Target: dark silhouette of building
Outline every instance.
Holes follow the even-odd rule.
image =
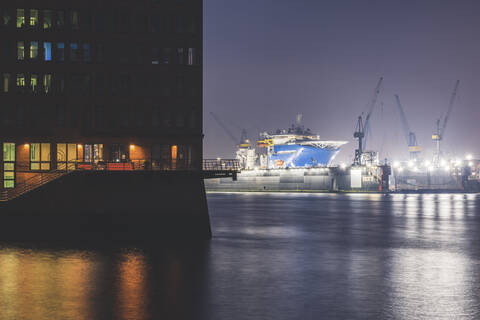
[[[103,171],[169,171],[169,179],[176,179],[174,172],[200,172],[202,161],[202,0],[90,0],[76,1],[70,0],[26,1],[16,0],[3,3],[0,9],[0,82],[0,133],[2,144],[0,190],[4,200],[11,200],[27,190],[41,186],[62,176],[61,172],[81,170]]]

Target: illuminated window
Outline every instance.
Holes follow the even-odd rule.
[[[171,148],[171,160],[172,168],[174,171],[177,167],[177,162],[178,150],[178,146],[176,145],[172,145]]]
[[[52,59],[52,43],[50,42],[44,42],[43,46],[44,54],[44,60],[47,61],[51,61]]]
[[[62,62],[65,61],[65,44],[62,42],[60,42],[56,44],[56,50],[55,57],[56,61]]]
[[[30,27],[34,27],[38,26],[39,16],[39,11],[35,9],[30,9],[30,16],[29,25]]]
[[[77,161],[77,146],[78,145],[74,144],[59,143],[58,145],[57,143],[57,168],[61,170],[65,170],[68,166],[69,171],[75,169],[75,164]]]
[[[53,19],[53,15],[51,10],[44,10],[43,13],[43,29],[46,30],[51,30],[53,27],[53,22],[52,24]]]
[[[83,46],[83,56],[84,62],[91,62],[92,59],[91,44],[87,43],[84,43]]]
[[[70,61],[75,62],[77,62],[79,59],[79,47],[78,43],[70,43]]]
[[[25,74],[21,73],[20,73],[16,75],[16,86],[18,91],[21,92],[25,89],[26,83],[25,78]]]
[[[30,143],[30,170],[50,170],[50,143]]]
[[[190,65],[196,65],[196,49],[194,48],[188,48],[188,55],[187,64]]]
[[[30,44],[30,59],[37,59],[38,55],[38,41],[32,41]]]
[[[56,14],[56,29],[59,30],[63,30],[65,25],[65,12],[63,11],[57,11]]]
[[[15,143],[3,143],[3,160],[4,182],[4,188],[15,188]]]
[[[75,30],[79,30],[79,19],[80,21],[79,12],[77,11],[72,11],[71,14],[71,18],[70,20],[72,29]]]
[[[8,93],[10,88],[9,89],[10,83],[10,79],[11,75],[8,73],[4,73],[2,79],[3,77],[3,91],[4,93]]]
[[[17,28],[23,28],[25,25],[25,10],[23,9],[17,9],[16,12],[16,24]]]
[[[24,60],[25,58],[25,48],[24,41],[17,41],[17,60]]]
[[[95,162],[102,161],[103,159],[103,144],[85,144],[84,147],[84,162]]]
[[[44,74],[43,77],[43,89],[45,94],[47,94],[51,93],[52,89],[52,74]]]
[[[32,93],[36,93],[38,89],[39,81],[39,75],[37,74],[31,74],[30,79],[30,90]]]

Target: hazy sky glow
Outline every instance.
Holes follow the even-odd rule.
[[[478,98],[480,94],[480,0],[405,0],[401,1],[333,0],[204,0],[205,14],[204,110],[205,158],[234,158],[234,144],[208,113],[212,111],[228,122],[247,129],[251,139],[257,139],[259,131],[268,131],[288,127],[294,120],[296,113],[303,113],[305,125],[324,139],[350,141],[339,154],[338,161],[351,161],[355,146],[353,131],[358,114],[366,110],[379,77],[384,76],[384,83],[378,104],[371,122],[373,135],[367,148],[381,151],[381,157],[400,158],[407,156],[407,150],[393,94],[399,94],[411,127],[428,157],[435,147],[430,137],[435,128],[435,120],[444,114],[456,79],[461,81],[457,99],[444,138],[444,150],[458,156],[471,153],[480,158],[479,140],[480,135]],[[232,125],[232,131],[240,135],[240,131]]]

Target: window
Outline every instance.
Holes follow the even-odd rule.
[[[171,62],[172,51],[171,48],[164,48],[163,51],[162,58],[163,64],[170,64]]]
[[[105,31],[105,15],[106,15],[105,11],[96,11],[95,14],[95,30],[99,32],[101,32]]]
[[[38,41],[32,41],[30,44],[30,59],[37,59],[38,55]]]
[[[92,61],[91,50],[91,44],[87,43],[84,43],[83,46],[83,58],[84,62],[90,62]]]
[[[68,170],[74,170],[75,168],[75,162],[76,162],[78,158],[77,153],[77,145],[75,144],[58,143],[57,146],[57,168],[61,170],[66,170],[68,165]]]
[[[47,94],[51,93],[52,89],[52,74],[44,74],[43,77],[43,89],[45,94]]]
[[[11,19],[12,19],[10,11],[8,9],[4,9],[3,12],[1,19],[1,22],[2,26],[7,27],[9,27],[11,24]]]
[[[102,161],[103,159],[103,144],[85,144],[84,147],[84,162],[95,162]]]
[[[37,74],[31,74],[30,79],[30,91],[33,93],[37,93],[38,89],[39,81],[39,75]]]
[[[16,12],[16,24],[17,28],[21,28],[25,27],[25,10],[23,9],[17,9]]]
[[[9,73],[4,73],[2,79],[3,77],[3,91],[4,93],[8,93],[10,90],[10,77],[11,77]]]
[[[43,29],[46,30],[51,30],[53,27],[53,22],[52,24],[53,16],[52,11],[50,10],[44,10],[43,13]]]
[[[74,10],[75,11],[71,11],[70,21],[71,23],[72,30],[79,30],[79,20],[80,22],[79,12]]]
[[[96,62],[103,62],[104,56],[104,48],[103,44],[97,44],[96,49]]]
[[[19,92],[23,92],[25,88],[26,83],[25,82],[25,74],[21,73],[20,73],[16,75],[16,85],[17,89]]]
[[[194,48],[188,48],[188,55],[187,64],[190,65],[196,65],[196,49]]]
[[[50,143],[30,143],[30,170],[50,170]]]
[[[177,48],[177,64],[182,65],[184,64],[184,48]]]
[[[59,30],[63,30],[65,26],[65,12],[63,11],[57,11],[56,14],[56,29]]]
[[[91,30],[92,18],[91,12],[90,12],[86,10],[81,12],[80,27],[81,30],[89,31]]]
[[[34,28],[38,26],[39,18],[39,11],[36,9],[30,9],[30,15],[29,26]]]
[[[70,61],[75,62],[79,61],[79,47],[78,43],[70,43]]]
[[[50,42],[44,42],[43,46],[44,54],[44,60],[47,61],[51,61],[52,59],[52,43]]]
[[[152,32],[160,32],[161,30],[161,26],[162,20],[159,14],[155,13],[156,14],[152,14],[151,19],[151,24]]]
[[[24,41],[17,41],[17,60],[22,60],[22,62],[25,58],[25,48]]]
[[[15,143],[3,143],[3,160],[4,182],[4,188],[15,188]]]
[[[65,90],[65,76],[62,74],[56,73],[54,77],[54,89],[56,94],[60,95],[64,94]]]
[[[56,44],[56,50],[55,57],[56,61],[62,62],[65,61],[65,44],[62,42],[60,42]]]
[[[152,58],[151,63],[156,65],[160,63],[160,49],[157,47],[153,47],[152,50]]]

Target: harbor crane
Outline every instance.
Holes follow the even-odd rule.
[[[405,115],[404,110],[400,101],[399,95],[395,95],[396,102],[404,132],[407,145],[411,160],[412,159],[417,159],[421,151],[421,147],[419,146],[418,145],[415,133],[411,131],[411,130]]]
[[[436,167],[440,163],[440,159],[442,155],[441,145],[441,141],[443,140],[448,121],[450,115],[454,104],[458,89],[460,81],[458,79],[455,84],[454,89],[451,96],[446,114],[443,118],[443,122],[441,126],[440,125],[442,118],[437,119],[436,124],[436,133],[432,134],[432,139],[436,144],[436,149],[433,160]]]
[[[376,87],[371,101],[369,105],[368,113],[365,117],[365,120],[363,120],[363,112],[358,118],[354,134],[354,138],[358,140],[358,147],[355,151],[354,165],[362,165],[362,155],[366,147],[368,135],[370,134],[370,119],[375,107],[381,87],[383,81],[383,77],[380,77]]]
[[[210,113],[210,114],[214,119],[222,128],[232,140],[233,142],[234,140],[235,145],[239,145],[242,146],[249,143],[248,140],[247,133],[246,129],[241,129],[241,132],[240,141],[237,136],[232,133],[231,131],[224,123],[215,113],[211,112]]]

